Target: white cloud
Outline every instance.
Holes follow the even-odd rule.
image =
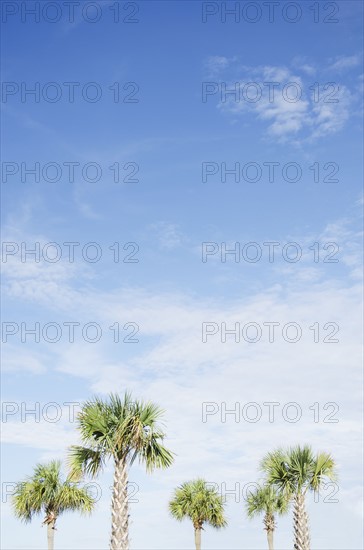
[[[323,137],[330,134],[335,133],[342,129],[349,118],[350,114],[350,107],[353,102],[352,95],[346,86],[341,85],[335,93],[335,102],[318,102],[313,106],[312,111],[313,125],[312,138],[316,138]]]
[[[231,91],[237,84],[240,95],[238,99],[231,93],[224,98],[222,91],[215,95],[219,98],[218,109],[234,115],[245,115],[250,113],[267,124],[266,129],[267,135],[285,143],[289,139],[294,145],[309,140],[316,140],[340,131],[353,113],[354,108],[359,96],[357,90],[350,91],[348,87],[339,82],[327,85],[325,81],[316,85],[309,78],[315,74],[316,70],[312,65],[305,63],[299,58],[295,58],[292,63],[295,69],[294,73],[286,66],[265,66],[249,67],[240,65],[235,61],[224,65],[228,71],[224,72],[226,88]],[[357,56],[339,57],[331,67],[339,69],[348,68],[354,68],[358,62]]]
[[[316,68],[312,66],[307,64],[303,64],[301,67],[302,72],[303,71],[308,75],[314,75],[316,72]]]
[[[211,56],[207,59],[206,63],[206,67],[208,71],[211,76],[216,75],[220,73],[227,68],[230,64],[236,58],[230,59],[224,56]]]
[[[360,447],[360,354],[360,308],[361,286],[352,281],[315,277],[315,269],[304,261],[301,279],[293,272],[282,273],[282,284],[252,292],[248,298],[215,299],[172,293],[157,293],[132,287],[100,290],[91,286],[87,278],[66,278],[55,271],[46,281],[40,271],[32,275],[9,271],[7,275],[14,299],[36,305],[43,304],[54,316],[67,312],[67,319],[97,318],[108,328],[116,319],[129,318],[140,325],[139,343],[130,345],[112,343],[111,334],[95,345],[78,340],[73,346],[58,344],[50,350],[42,348],[42,357],[27,347],[34,373],[47,364],[48,373],[68,375],[70,382],[78,378],[83,381],[85,397],[94,392],[105,394],[111,391],[123,392],[127,387],[137,396],[158,402],[166,411],[168,444],[177,454],[176,464],[169,471],[153,475],[153,481],[146,480],[138,468],[132,468],[133,476],[141,476],[141,485],[146,488],[132,514],[136,525],[132,527],[134,544],[145,548],[145,538],[138,528],[153,496],[166,506],[173,487],[185,480],[201,474],[211,482],[226,483],[227,488],[259,479],[257,464],[262,455],[272,447],[309,441],[314,448],[331,450],[341,468],[340,487],[342,494],[338,507],[344,517],[351,516],[357,508],[352,498],[359,493],[360,475],[355,464]],[[4,442],[38,450],[43,458],[64,456],[66,447],[78,440],[73,425],[68,425],[66,417],[56,424],[44,422],[34,424],[11,421],[5,426]],[[267,333],[258,343],[236,342],[231,337],[223,344],[219,333],[203,343],[201,337],[203,321],[222,323],[231,329],[237,323],[257,322],[262,328],[264,322],[275,321],[283,324],[294,321],[302,325],[302,339],[295,344],[286,342],[279,327],[275,343],[268,342]],[[315,239],[336,240],[342,243],[357,243],[344,253],[346,261],[342,268],[350,271],[357,268],[360,236],[348,220],[340,220],[327,226]],[[166,525],[162,536],[158,537],[158,548],[170,548],[177,529],[162,504],[152,514],[153,523]],[[240,414],[237,419],[230,413],[222,423],[222,408],[232,409],[256,402],[264,414],[259,422],[250,422]],[[328,333],[323,327],[328,321],[339,324],[339,343],[314,343],[312,326],[316,322],[321,326],[321,340]],[[283,418],[283,406],[294,401],[302,409],[302,419],[292,424]],[[236,525],[218,540],[230,548],[240,548]],[[240,526],[243,502],[229,501],[228,511],[233,523]],[[265,533],[245,528],[247,544],[258,548]],[[216,403],[219,411],[202,422],[202,406],[203,402]],[[289,518],[280,532],[281,547],[288,547],[291,534]],[[279,402],[274,423],[268,421],[266,402]],[[323,422],[332,409],[323,407],[328,403],[337,403],[339,407],[334,416],[339,423]],[[329,523],[335,509],[316,512]],[[320,421],[314,423],[312,405],[319,403]],[[180,539],[187,548],[190,532],[184,527]],[[320,537],[323,520],[313,527],[314,540]],[[216,539],[206,534],[206,547],[216,547]],[[21,347],[13,344],[12,355]],[[168,234],[163,224],[157,228]],[[312,234],[305,239],[312,244]],[[172,237],[172,246],[178,246]]]
[[[99,220],[103,218],[88,204],[79,202],[78,206],[80,211],[82,215],[86,218],[93,220]]]
[[[317,71],[317,69],[315,65],[310,62],[309,61],[305,56],[296,56],[292,61],[292,66],[296,69],[303,71],[305,73],[310,76],[314,75]]]
[[[183,234],[179,228],[178,225],[164,221],[160,221],[149,226],[149,228],[157,237],[160,248],[170,250],[178,247],[182,245],[185,239]]]
[[[336,57],[335,61],[329,65],[328,69],[332,71],[336,71],[340,72],[347,69],[350,69],[359,65],[360,65],[361,57],[358,55],[353,55],[351,56],[340,56]]]
[[[26,350],[22,350],[19,346],[15,346],[10,343],[5,344],[7,345],[3,345],[2,354],[2,368],[3,372],[11,372],[13,373],[17,371],[25,372],[27,371],[33,374],[43,374],[46,370],[46,355],[39,354],[34,349],[31,354]],[[2,328],[4,332],[5,321]]]

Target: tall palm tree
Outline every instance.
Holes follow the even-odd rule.
[[[274,546],[273,543],[274,531],[276,527],[275,514],[281,515],[287,513],[289,506],[289,499],[279,493],[274,486],[264,485],[250,492],[247,497],[246,505],[246,509],[248,517],[251,518],[264,513],[263,525],[267,533],[268,546],[269,550],[273,550]]]
[[[56,522],[59,516],[67,511],[78,511],[82,513],[90,513],[94,507],[95,501],[86,489],[73,482],[68,477],[65,481],[61,475],[61,463],[58,461],[53,461],[45,465],[39,464],[35,466],[33,475],[17,485],[13,499],[13,506],[15,514],[18,518],[26,522],[30,522],[34,516],[44,512],[45,515],[43,524],[47,526],[48,550],[53,550],[54,546],[54,535]]]
[[[270,485],[277,487],[281,494],[288,498],[293,498],[294,508],[294,535],[295,541],[294,546],[295,550],[310,550],[310,537],[308,519],[305,504],[305,497],[308,491],[319,491],[322,483],[325,479],[336,480],[336,469],[334,460],[329,453],[323,452],[314,454],[310,446],[306,445],[302,447],[298,445],[285,451],[281,449],[275,451],[267,454],[263,460],[261,466],[266,475],[267,481]]]
[[[156,404],[133,401],[129,393],[125,393],[123,399],[112,393],[106,401],[96,397],[84,404],[78,418],[78,426],[83,446],[72,446],[70,452],[70,465],[72,478],[76,479],[85,474],[95,478],[103,469],[106,461],[111,458],[114,463],[114,475],[112,499],[112,525],[110,546],[111,550],[128,550],[129,544],[128,481],[128,469],[138,457],[140,462],[145,464],[147,471],[151,471],[155,468],[167,468],[173,463],[173,454],[162,445],[165,435],[158,422],[164,412]]]
[[[169,504],[170,511],[173,517],[181,522],[184,518],[189,518],[193,524],[195,535],[195,542],[196,550],[201,550],[201,531],[206,523],[217,529],[224,527],[227,525],[224,515],[224,501],[222,496],[218,493],[217,489],[210,486],[202,479],[196,479],[196,480],[184,483],[176,489],[173,498]]]

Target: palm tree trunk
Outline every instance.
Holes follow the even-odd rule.
[[[112,501],[112,529],[110,545],[110,550],[129,550],[129,546],[128,525],[129,521],[128,504],[128,497],[127,490],[128,476],[126,460],[122,458],[115,459],[115,464]]]
[[[54,540],[55,526],[55,522],[54,520],[47,523],[47,536],[48,546],[48,550],[54,550]]]
[[[294,496],[294,536],[295,540],[294,549],[297,550],[310,550],[310,538],[308,522],[308,517],[305,506],[305,495],[299,493]]]
[[[195,527],[195,544],[196,550],[201,550],[201,528],[199,527]]]
[[[275,527],[275,520],[274,515],[270,513],[266,513],[264,517],[263,523],[264,523],[267,534],[268,546],[269,550],[274,550],[273,543],[273,538]]]

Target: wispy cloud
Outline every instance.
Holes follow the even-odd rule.
[[[173,249],[178,247],[182,245],[185,239],[185,237],[182,232],[176,224],[171,223],[162,221],[150,225],[149,229],[152,233],[156,235],[159,245],[163,249]]]
[[[361,61],[361,56],[359,55],[354,55],[350,56],[340,56],[335,59],[328,67],[328,70],[339,72],[359,66]]]
[[[237,116],[251,114],[266,125],[266,136],[284,142],[289,141],[297,145],[306,141],[314,141],[340,131],[345,125],[355,110],[359,95],[357,89],[350,90],[348,86],[339,81],[314,83],[308,79],[316,73],[316,67],[296,57],[291,64],[295,67],[294,73],[288,66],[264,66],[252,67],[244,66],[235,60],[228,62],[227,58],[215,56],[218,61],[212,63],[215,67],[219,85],[225,86],[231,92],[225,95],[223,91],[215,96],[218,108],[222,111]],[[354,69],[359,63],[359,56],[341,56],[329,66],[330,70],[339,73],[344,69]],[[230,93],[238,87],[237,94]]]
[[[207,60],[205,65],[208,72],[211,76],[216,76],[222,71],[228,68],[230,64],[235,62],[236,58],[229,58],[222,56],[214,55],[216,56],[210,56]]]
[[[95,344],[79,341],[71,345],[62,343],[40,347],[42,354],[33,346],[26,346],[27,358],[20,344],[12,344],[8,369],[41,374],[45,368],[49,377],[61,375],[72,381],[80,379],[87,399],[90,392],[104,394],[129,388],[135,395],[157,401],[167,411],[166,419],[170,436],[168,444],[177,454],[176,464],[157,481],[161,500],[167,502],[171,488],[201,470],[210,482],[226,483],[227,488],[257,480],[256,464],[265,452],[276,445],[309,441],[317,449],[329,449],[343,468],[339,483],[346,496],[339,506],[342,514],[353,514],[357,505],[348,510],[348,499],[358,494],[360,482],[352,479],[352,471],[359,477],[360,473],[355,468],[355,455],[360,452],[360,356],[360,309],[361,287],[355,280],[315,279],[315,271],[307,265],[300,280],[293,272],[282,273],[282,284],[252,292],[249,296],[230,299],[198,297],[182,293],[153,292],[136,287],[101,289],[91,286],[80,271],[78,278],[67,278],[53,271],[47,289],[46,276],[38,272],[31,278],[15,270],[5,273],[14,300],[46,308],[49,319],[63,316],[78,321],[96,319],[106,327],[125,317],[137,321],[140,327],[139,342],[131,348],[106,338]],[[57,424],[10,419],[3,434],[4,442],[39,451],[43,457],[64,457],[67,446],[77,441],[75,425],[69,425],[65,417]],[[262,326],[267,320],[284,324],[296,320],[303,328],[303,339],[294,344],[285,341],[278,330],[279,339],[271,344],[266,338],[257,343],[237,342],[231,337],[224,343],[218,335],[202,343],[201,332],[203,322],[224,322],[229,330],[239,323],[255,322]],[[356,269],[360,236],[347,220],[339,220],[327,225],[317,237],[356,243],[346,256],[348,270]],[[230,411],[249,403],[257,403],[266,412],[263,402],[279,402],[275,423],[270,423],[266,414],[259,422],[252,423],[231,414],[221,421],[223,407]],[[322,327],[328,321],[340,325],[339,344],[314,343],[311,327],[316,321]],[[337,403],[339,423],[313,423],[312,408],[314,402],[323,406],[328,402]],[[161,246],[176,247],[181,242],[178,226],[161,221],[155,229],[163,233]],[[297,423],[289,423],[282,417],[282,406],[296,402],[302,409],[302,419]],[[202,403],[217,403],[218,412],[202,423]],[[235,509],[233,501],[228,504],[229,514],[240,517],[242,502]],[[170,541],[175,536],[174,525],[170,525]]]

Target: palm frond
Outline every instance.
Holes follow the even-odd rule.
[[[337,478],[337,475],[335,462],[331,455],[325,452],[322,452],[317,454],[314,460],[313,465],[313,469],[310,484],[310,489],[315,491],[319,491],[321,485],[324,479],[328,479],[334,482]]]
[[[59,511],[78,511],[82,514],[87,514],[91,513],[95,505],[95,501],[91,494],[86,488],[77,486],[79,485],[67,481],[60,490],[58,496],[58,507]]]
[[[304,494],[309,490],[318,491],[324,478],[332,479],[336,479],[335,464],[333,459],[329,453],[320,453],[315,456],[310,445],[302,446],[298,445],[285,451],[278,449],[266,455],[261,464],[261,468],[266,476],[266,480],[268,484],[276,487],[287,499],[290,495],[297,494]]]
[[[97,477],[104,467],[104,457],[101,451],[96,450],[80,446],[72,446],[69,451],[68,464],[70,473],[69,474],[69,479],[73,481],[75,480],[79,480],[82,476],[87,475],[91,477]]]
[[[68,510],[72,511],[77,510],[82,512],[87,512],[92,510],[95,501],[85,488],[80,487],[77,483],[71,483],[69,479],[64,480],[61,473],[61,463],[58,461],[53,461],[47,464],[37,464],[34,469],[33,475],[29,477],[26,481],[19,483],[13,497],[13,506],[15,515],[20,519],[26,522],[31,521],[35,515],[42,513],[46,515],[46,523],[50,516],[55,519],[61,514]]]
[[[216,488],[211,486],[204,479],[198,479],[184,483],[175,490],[173,497],[169,504],[169,510],[172,516],[180,522],[185,518],[189,518],[195,526],[202,528],[202,525],[206,523],[217,529],[226,527],[227,523],[224,513],[224,499],[218,492]]]
[[[276,514],[281,515],[285,514],[289,510],[290,499],[279,492],[275,486],[264,484],[266,485],[258,485],[258,487],[249,493],[246,500],[246,511],[249,518],[252,518],[258,515],[263,514],[272,515]]]
[[[174,454],[163,445],[164,434],[158,433],[152,433],[145,443],[141,451],[140,455],[140,461],[144,463],[148,472],[154,471],[154,468],[160,468],[165,469],[169,467],[173,464],[174,460]]]
[[[73,446],[70,450],[69,462],[71,470],[72,479],[78,479],[83,475],[89,475],[95,477],[102,469],[107,459],[113,457],[117,460],[123,459],[126,463],[133,464],[136,459],[145,464],[147,471],[151,471],[155,468],[166,468],[170,466],[174,459],[173,453],[163,445],[164,434],[161,428],[160,420],[164,411],[157,405],[153,403],[133,400],[131,394],[126,392],[123,397],[113,393],[105,400],[95,397],[85,403],[78,417],[78,427],[83,445],[79,446]]]

